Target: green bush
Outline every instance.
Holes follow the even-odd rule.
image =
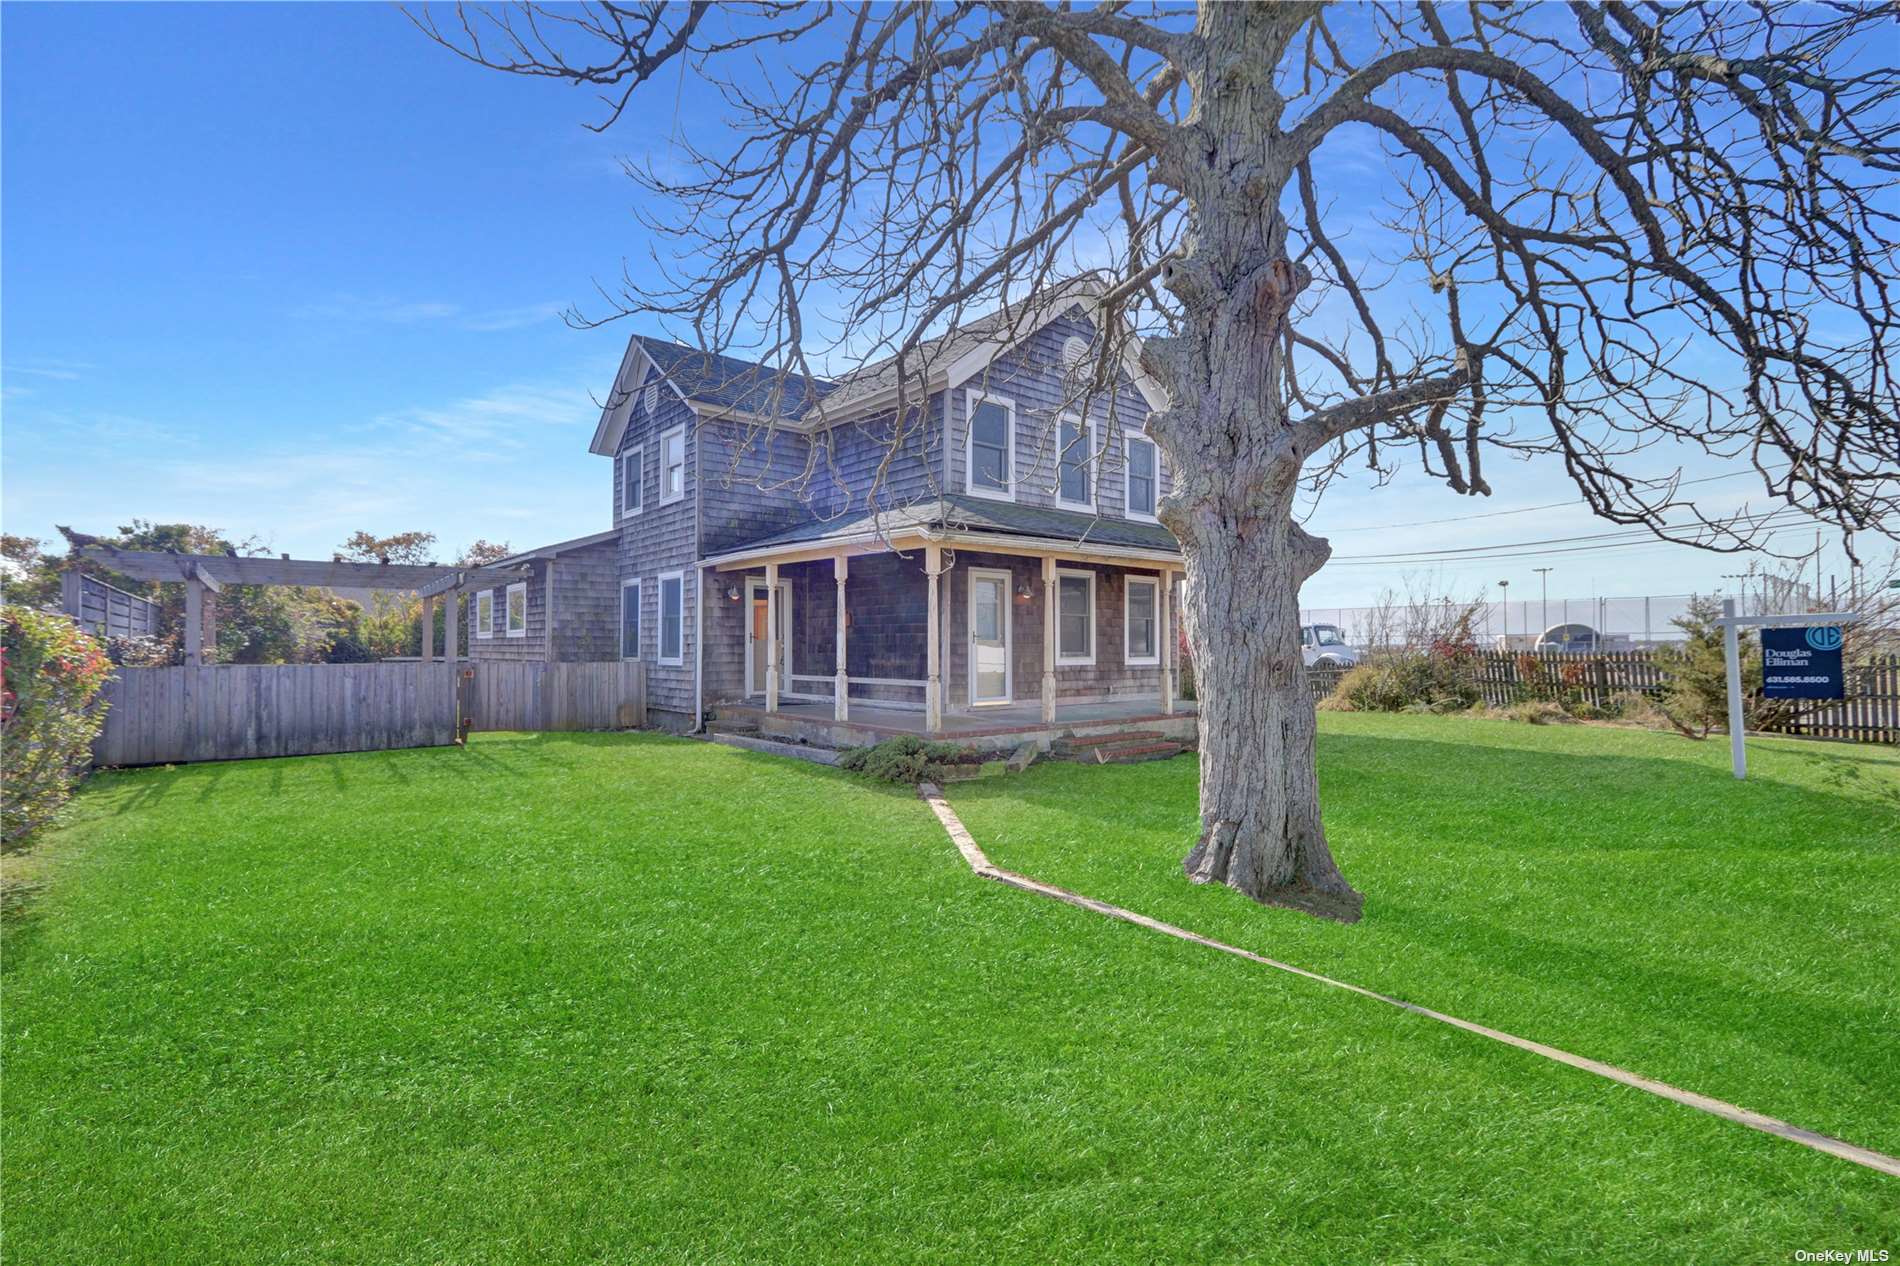
[[[907,734],[872,746],[849,748],[840,755],[839,767],[879,781],[908,784],[936,778],[942,766],[980,763],[983,757],[973,749],[950,742],[929,742]]]
[[[1326,710],[1376,712],[1424,711],[1442,713],[1463,710],[1478,702],[1481,694],[1462,669],[1462,660],[1453,655],[1402,653],[1367,661],[1349,670],[1319,707]]]
[[[91,744],[104,718],[96,697],[112,668],[102,646],[70,621],[59,616],[11,605],[0,611],[0,666],[5,684],[0,696],[0,839],[11,844],[49,821],[70,796],[73,784],[89,764]]]

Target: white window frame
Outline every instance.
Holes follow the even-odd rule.
[[[1156,511],[1161,494],[1162,478],[1161,454],[1157,443],[1143,432],[1131,428],[1124,431],[1124,516],[1132,520],[1158,522],[1157,514],[1153,511],[1145,512],[1134,510],[1132,499],[1132,457],[1134,444],[1144,444],[1149,447],[1153,455],[1153,491]]]
[[[1124,579],[1124,661],[1127,666],[1159,666],[1161,661],[1162,607],[1163,585],[1158,577],[1127,575]],[[1153,620],[1154,652],[1151,656],[1136,656],[1132,649],[1132,592],[1137,587],[1149,588],[1154,594]]]
[[[475,597],[475,615],[476,635],[477,639],[489,639],[493,638],[494,618],[494,591],[490,589],[477,590]]]
[[[505,636],[509,638],[526,638],[528,630],[528,586],[526,581],[509,584],[504,594],[503,617]],[[522,618],[520,629],[515,628],[513,624],[513,597],[518,590],[522,599],[521,612]]]
[[[1098,429],[1096,420],[1067,412],[1057,418],[1055,434],[1055,504],[1061,508],[1095,512],[1098,500],[1098,465],[1095,460]],[[1081,442],[1086,450],[1082,465],[1088,484],[1088,499],[1084,501],[1071,501],[1064,497],[1062,487],[1062,466],[1064,447],[1062,440],[1062,429],[1065,423],[1079,423],[1083,431]]]
[[[685,428],[683,424],[668,429],[660,434],[657,440],[659,450],[660,496],[657,504],[665,505],[677,502],[684,498],[686,486],[685,474],[686,460]],[[679,443],[679,457],[680,485],[677,492],[668,492],[669,468],[667,452],[668,446],[675,438]]]
[[[1054,591],[1056,604],[1056,664],[1061,667],[1093,666],[1096,662],[1099,631],[1096,606],[1097,592],[1097,574],[1092,570],[1057,568]],[[1062,646],[1062,608],[1061,604],[1062,582],[1065,578],[1086,580],[1087,584],[1088,642],[1089,648],[1086,656],[1065,652]]]
[[[684,662],[685,640],[684,610],[685,606],[684,572],[679,570],[660,573],[657,578],[659,602],[656,648],[658,663],[668,666],[682,666]],[[666,655],[664,644],[666,622],[665,593],[668,579],[678,581],[678,616],[679,639],[678,653],[672,656]]]
[[[625,579],[620,585],[621,596],[617,634],[620,656],[622,660],[637,661],[641,659],[644,630],[644,611],[641,605],[643,589],[641,578]],[[625,638],[627,605],[629,600],[628,590],[632,592],[631,600],[634,605],[635,623],[633,653],[628,655]]]
[[[623,454],[621,460],[622,488],[621,495],[622,503],[621,518],[637,516],[644,508],[644,444],[632,446]],[[628,505],[630,491],[637,493],[637,504]]]
[[[1015,501],[1015,485],[1017,406],[1013,399],[974,389],[965,389],[965,435],[963,449],[966,493],[971,496],[1002,501]],[[1006,446],[1005,487],[1000,490],[980,487],[974,484],[974,469],[972,458],[974,431],[974,415],[980,403],[991,403],[1002,407],[1005,413]]]

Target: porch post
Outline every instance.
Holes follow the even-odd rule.
[[[779,626],[778,564],[769,561],[766,565],[767,607],[766,633],[767,645],[766,705],[767,712],[777,712],[779,703],[780,681],[779,654],[780,640],[778,632]]]
[[[189,666],[200,666],[204,663],[203,646],[204,621],[203,616],[205,587],[195,575],[186,579],[185,602],[185,663]]]
[[[435,601],[433,595],[421,598],[420,610],[421,614],[420,647],[418,674],[419,698],[426,700],[430,668],[433,658],[434,632],[433,628]]]
[[[1160,644],[1162,710],[1164,715],[1173,716],[1175,708],[1174,666],[1175,644],[1172,634],[1171,612],[1174,593],[1174,573],[1169,569],[1160,573],[1158,624],[1158,633]]]
[[[941,565],[941,546],[929,543],[925,548],[925,568],[927,587],[927,659],[926,729],[929,734],[938,734],[942,728],[940,607],[938,577]]]
[[[1056,644],[1058,628],[1056,588],[1056,559],[1046,555],[1042,560],[1043,611],[1043,669],[1041,689],[1041,715],[1044,725],[1052,725],[1055,720],[1056,686]]]
[[[848,576],[848,557],[841,553],[834,558],[834,575],[836,590],[835,684],[834,719],[841,722],[848,720],[847,632],[846,588]]]

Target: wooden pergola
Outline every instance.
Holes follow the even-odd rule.
[[[460,567],[436,565],[303,560],[281,557],[124,550],[103,543],[74,541],[74,552],[136,580],[185,584],[185,655],[187,665],[202,665],[207,637],[215,641],[215,596],[226,585],[292,586],[416,591],[422,599],[422,666],[433,662],[434,605],[439,597],[446,601],[444,662],[453,663],[458,659],[459,599],[465,591],[499,586],[529,578],[526,566]]]

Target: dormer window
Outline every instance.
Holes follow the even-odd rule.
[[[1092,459],[1094,455],[1093,425],[1073,416],[1062,416],[1058,422],[1058,449],[1056,501],[1066,508],[1094,510]]]
[[[1015,414],[1014,402],[972,391],[966,394],[968,425],[966,451],[966,489],[970,494],[998,499],[1012,499]]]

